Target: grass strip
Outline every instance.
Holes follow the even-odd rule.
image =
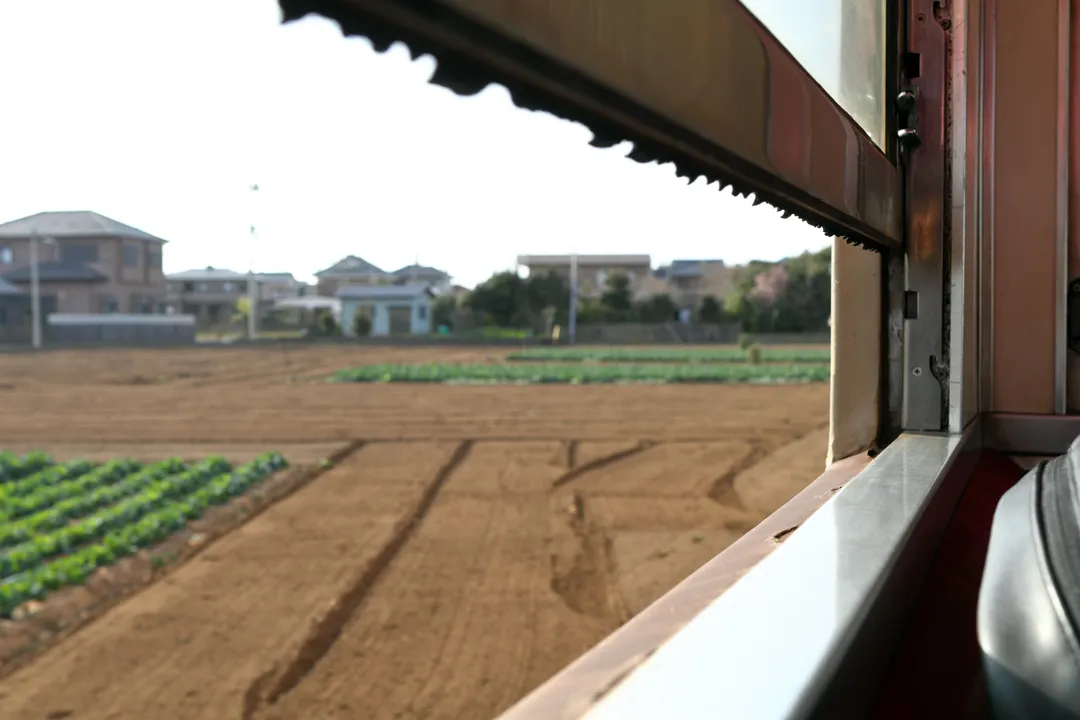
[[[535,348],[514,352],[506,357],[513,362],[545,362],[654,363],[750,363],[749,354],[746,350],[728,347],[700,349],[657,348]],[[774,363],[829,363],[830,351],[826,349],[761,349],[761,362]]]
[[[344,369],[334,374],[331,379],[336,382],[433,383],[584,384],[623,383],[711,383],[750,384],[823,382],[829,380],[829,367],[824,365],[661,365],[509,364],[432,364],[410,365],[383,364]]]

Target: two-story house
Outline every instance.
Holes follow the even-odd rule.
[[[432,292],[438,295],[451,291],[451,276],[446,272],[433,267],[422,265],[415,263],[396,270],[392,274],[395,285],[420,285],[428,287]]]
[[[249,277],[253,277],[256,284],[255,291],[258,297],[258,313],[263,314],[278,300],[299,297],[303,284],[295,279],[291,273],[257,273],[252,276],[236,271],[209,266],[202,269],[195,269],[167,275],[167,304],[176,312],[195,316],[197,327],[210,328],[231,322],[236,315],[238,302],[248,296]]]
[[[681,308],[692,309],[698,306],[703,298],[711,295],[722,303],[732,290],[734,281],[733,269],[726,265],[724,261],[719,259],[699,260],[675,260],[669,265],[658,268],[653,277],[664,282],[665,290]]]
[[[392,275],[356,255],[349,255],[331,266],[315,273],[317,284],[316,294],[325,297],[335,297],[340,289],[344,287],[360,285],[390,285],[395,283]]]
[[[267,300],[271,301],[301,297],[306,294],[307,284],[297,280],[290,272],[272,272],[268,273],[257,273],[256,278],[260,300]]]
[[[649,255],[586,255],[580,254],[576,256],[578,293],[581,297],[599,297],[605,289],[609,278],[616,273],[624,275],[629,279],[632,292],[651,274],[651,259]],[[544,273],[553,271],[563,277],[569,279],[575,256],[569,255],[522,255],[517,258],[517,265],[527,267],[530,273]]]
[[[37,242],[38,254],[37,269],[41,294],[55,297],[57,311],[63,313],[133,313],[148,314],[165,312],[165,280],[162,270],[162,253],[165,240],[94,212],[86,211],[45,212],[0,224],[0,277],[26,291],[31,285],[31,242]]]
[[[248,295],[248,276],[243,273],[208,266],[202,269],[195,269],[169,274],[167,278],[167,304],[173,312],[194,316],[198,328],[214,327],[231,321],[237,312],[237,302]]]
[[[451,290],[451,276],[444,271],[417,263],[411,264],[392,272],[388,272],[355,255],[349,255],[328,268],[314,273],[317,281],[316,295],[326,297],[335,297],[341,288],[355,286],[410,285],[424,285],[437,294]]]

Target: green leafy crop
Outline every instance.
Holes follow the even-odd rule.
[[[510,354],[507,359],[511,361],[629,363],[749,363],[748,349],[732,348],[563,348],[553,347],[549,348],[534,348]],[[762,363],[829,363],[831,352],[827,349],[791,349],[778,348],[762,350]]]
[[[488,383],[569,383],[573,384],[614,383],[779,383],[823,382],[829,379],[829,367],[825,365],[718,365],[696,364],[673,365],[651,364],[629,365],[543,364],[436,364],[413,365],[370,365],[339,371],[332,379],[341,382]]]
[[[83,583],[94,570],[161,541],[212,506],[236,497],[287,463],[280,453],[266,453],[235,469],[222,457],[212,457],[191,465],[175,458],[144,466],[130,459],[116,460],[97,465],[84,461],[57,465],[39,452],[20,458],[10,453],[0,453],[0,616],[9,617],[18,606],[30,600],[43,598],[48,592],[67,585]]]

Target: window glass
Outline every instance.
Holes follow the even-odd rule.
[[[125,267],[138,267],[139,251],[138,246],[133,245],[123,245],[123,263]]]
[[[13,251],[11,247],[5,246],[0,246],[0,264],[9,264],[13,263]]]
[[[90,263],[98,261],[98,248],[96,244],[84,243],[65,243],[61,245],[61,260],[65,263]]]
[[[884,146],[886,95],[885,68],[886,41],[885,34],[885,0],[742,0],[744,6],[754,14],[803,67],[864,130],[877,145]]]

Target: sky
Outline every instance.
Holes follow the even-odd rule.
[[[389,271],[417,261],[449,271],[459,283],[472,286],[497,271],[513,268],[517,254],[647,253],[657,265],[679,258],[720,258],[731,263],[775,259],[828,245],[821,231],[700,181],[690,184],[675,177],[673,166],[640,165],[625,158],[629,145],[603,150],[589,147],[589,130],[549,115],[515,108],[504,88],[493,86],[469,99],[427,83],[435,66],[430,56],[412,61],[402,45],[380,55],[362,38],[344,39],[334,23],[313,17],[283,26],[275,0],[0,0],[0,222],[47,210],[93,210],[169,240],[163,257],[166,273],[208,266],[263,272],[290,271],[302,279],[352,253]],[[808,22],[837,27],[839,0],[746,0],[748,5],[820,80],[838,76],[838,43],[827,33],[807,33]]]

